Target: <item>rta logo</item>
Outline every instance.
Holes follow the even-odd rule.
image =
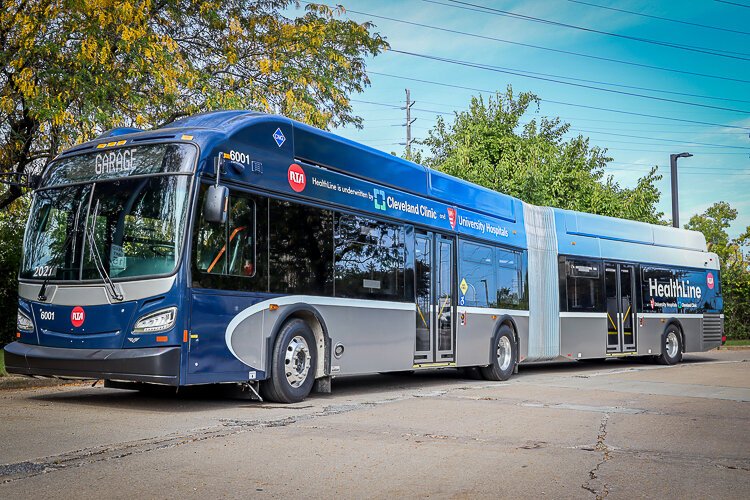
[[[71,322],[74,327],[78,327],[82,326],[85,320],[85,312],[83,308],[77,305],[71,312]]]
[[[300,165],[296,164],[291,164],[288,170],[288,181],[292,189],[296,192],[300,192],[304,190],[306,186],[306,176],[304,171]]]
[[[709,272],[706,277],[707,285],[709,289],[713,289],[715,285],[713,273]]]

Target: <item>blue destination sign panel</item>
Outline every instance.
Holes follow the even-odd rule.
[[[45,173],[42,183],[42,187],[84,182],[89,182],[148,174],[167,173],[192,172],[195,163],[196,147],[190,144],[182,143],[178,144],[160,144],[137,146],[126,146],[111,148],[99,148],[93,152],[56,160]]]
[[[377,185],[363,180],[351,178],[339,173],[315,167],[293,164],[288,168],[284,180],[280,178],[285,172],[270,168],[265,181],[271,181],[283,190],[292,191],[300,195],[317,200],[366,211],[445,231],[455,232],[518,247],[525,247],[522,223],[508,221],[479,214],[463,209]]]

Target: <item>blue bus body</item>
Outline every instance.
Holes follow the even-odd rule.
[[[66,192],[89,197],[88,206],[76,205],[73,242],[56,240],[56,250],[36,259],[42,264],[20,274],[18,340],[6,347],[6,366],[11,373],[185,386],[216,383],[254,383],[272,378],[278,337],[293,318],[305,323],[315,344],[294,361],[310,364],[315,380],[340,375],[426,368],[483,366],[493,363],[494,341],[501,326],[512,330],[513,363],[626,355],[661,355],[669,325],[679,330],[679,352],[706,350],[720,345],[723,325],[718,261],[700,233],[526,204],[518,200],[285,118],[252,112],[224,111],[189,117],[152,132],[118,129],[63,153],[49,167],[35,198]],[[160,231],[158,215],[150,227],[139,227],[137,212],[118,219],[117,210],[132,210],[144,185],[169,172],[180,177],[176,193],[185,193],[184,201],[162,200],[162,204],[186,213],[174,229],[162,230],[163,239],[150,245],[141,240]],[[120,186],[135,186],[131,196],[102,217],[108,272],[135,277],[114,278],[111,286],[93,270],[99,241],[90,227]],[[219,227],[203,220],[204,198],[220,169],[219,185],[229,188],[230,221]],[[128,150],[133,157],[166,148],[183,159],[179,167],[128,167]],[[312,258],[314,241],[297,227],[308,224],[324,235],[322,264]],[[118,245],[112,241],[123,224],[132,224],[138,235]],[[70,255],[68,278],[64,280],[54,255]],[[31,214],[26,239],[51,237],[36,233],[36,214]],[[249,223],[231,227],[235,204]],[[64,160],[79,170],[74,174],[54,171]],[[316,265],[326,276],[317,284],[311,274]],[[302,241],[301,261],[295,262],[293,245]],[[209,252],[209,240],[217,234],[223,243]],[[138,265],[164,273],[137,275]],[[284,248],[288,255],[278,262],[273,247]],[[306,220],[285,218],[283,206]]]

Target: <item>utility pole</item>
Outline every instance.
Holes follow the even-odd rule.
[[[416,119],[411,119],[411,108],[414,103],[410,98],[410,90],[405,88],[406,96],[406,105],[405,109],[406,111],[406,141],[405,145],[406,159],[411,160],[411,125]]]
[[[679,219],[678,187],[677,170],[677,159],[684,157],[691,157],[694,155],[684,152],[683,153],[670,155],[671,179],[672,210],[672,215],[673,227],[680,228]]]

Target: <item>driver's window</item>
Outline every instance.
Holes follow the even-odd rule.
[[[249,277],[255,275],[255,205],[253,200],[235,193],[231,193],[229,199],[229,211],[226,223],[215,223],[207,222],[201,217],[196,250],[196,263],[199,270],[209,274],[241,276]]]

